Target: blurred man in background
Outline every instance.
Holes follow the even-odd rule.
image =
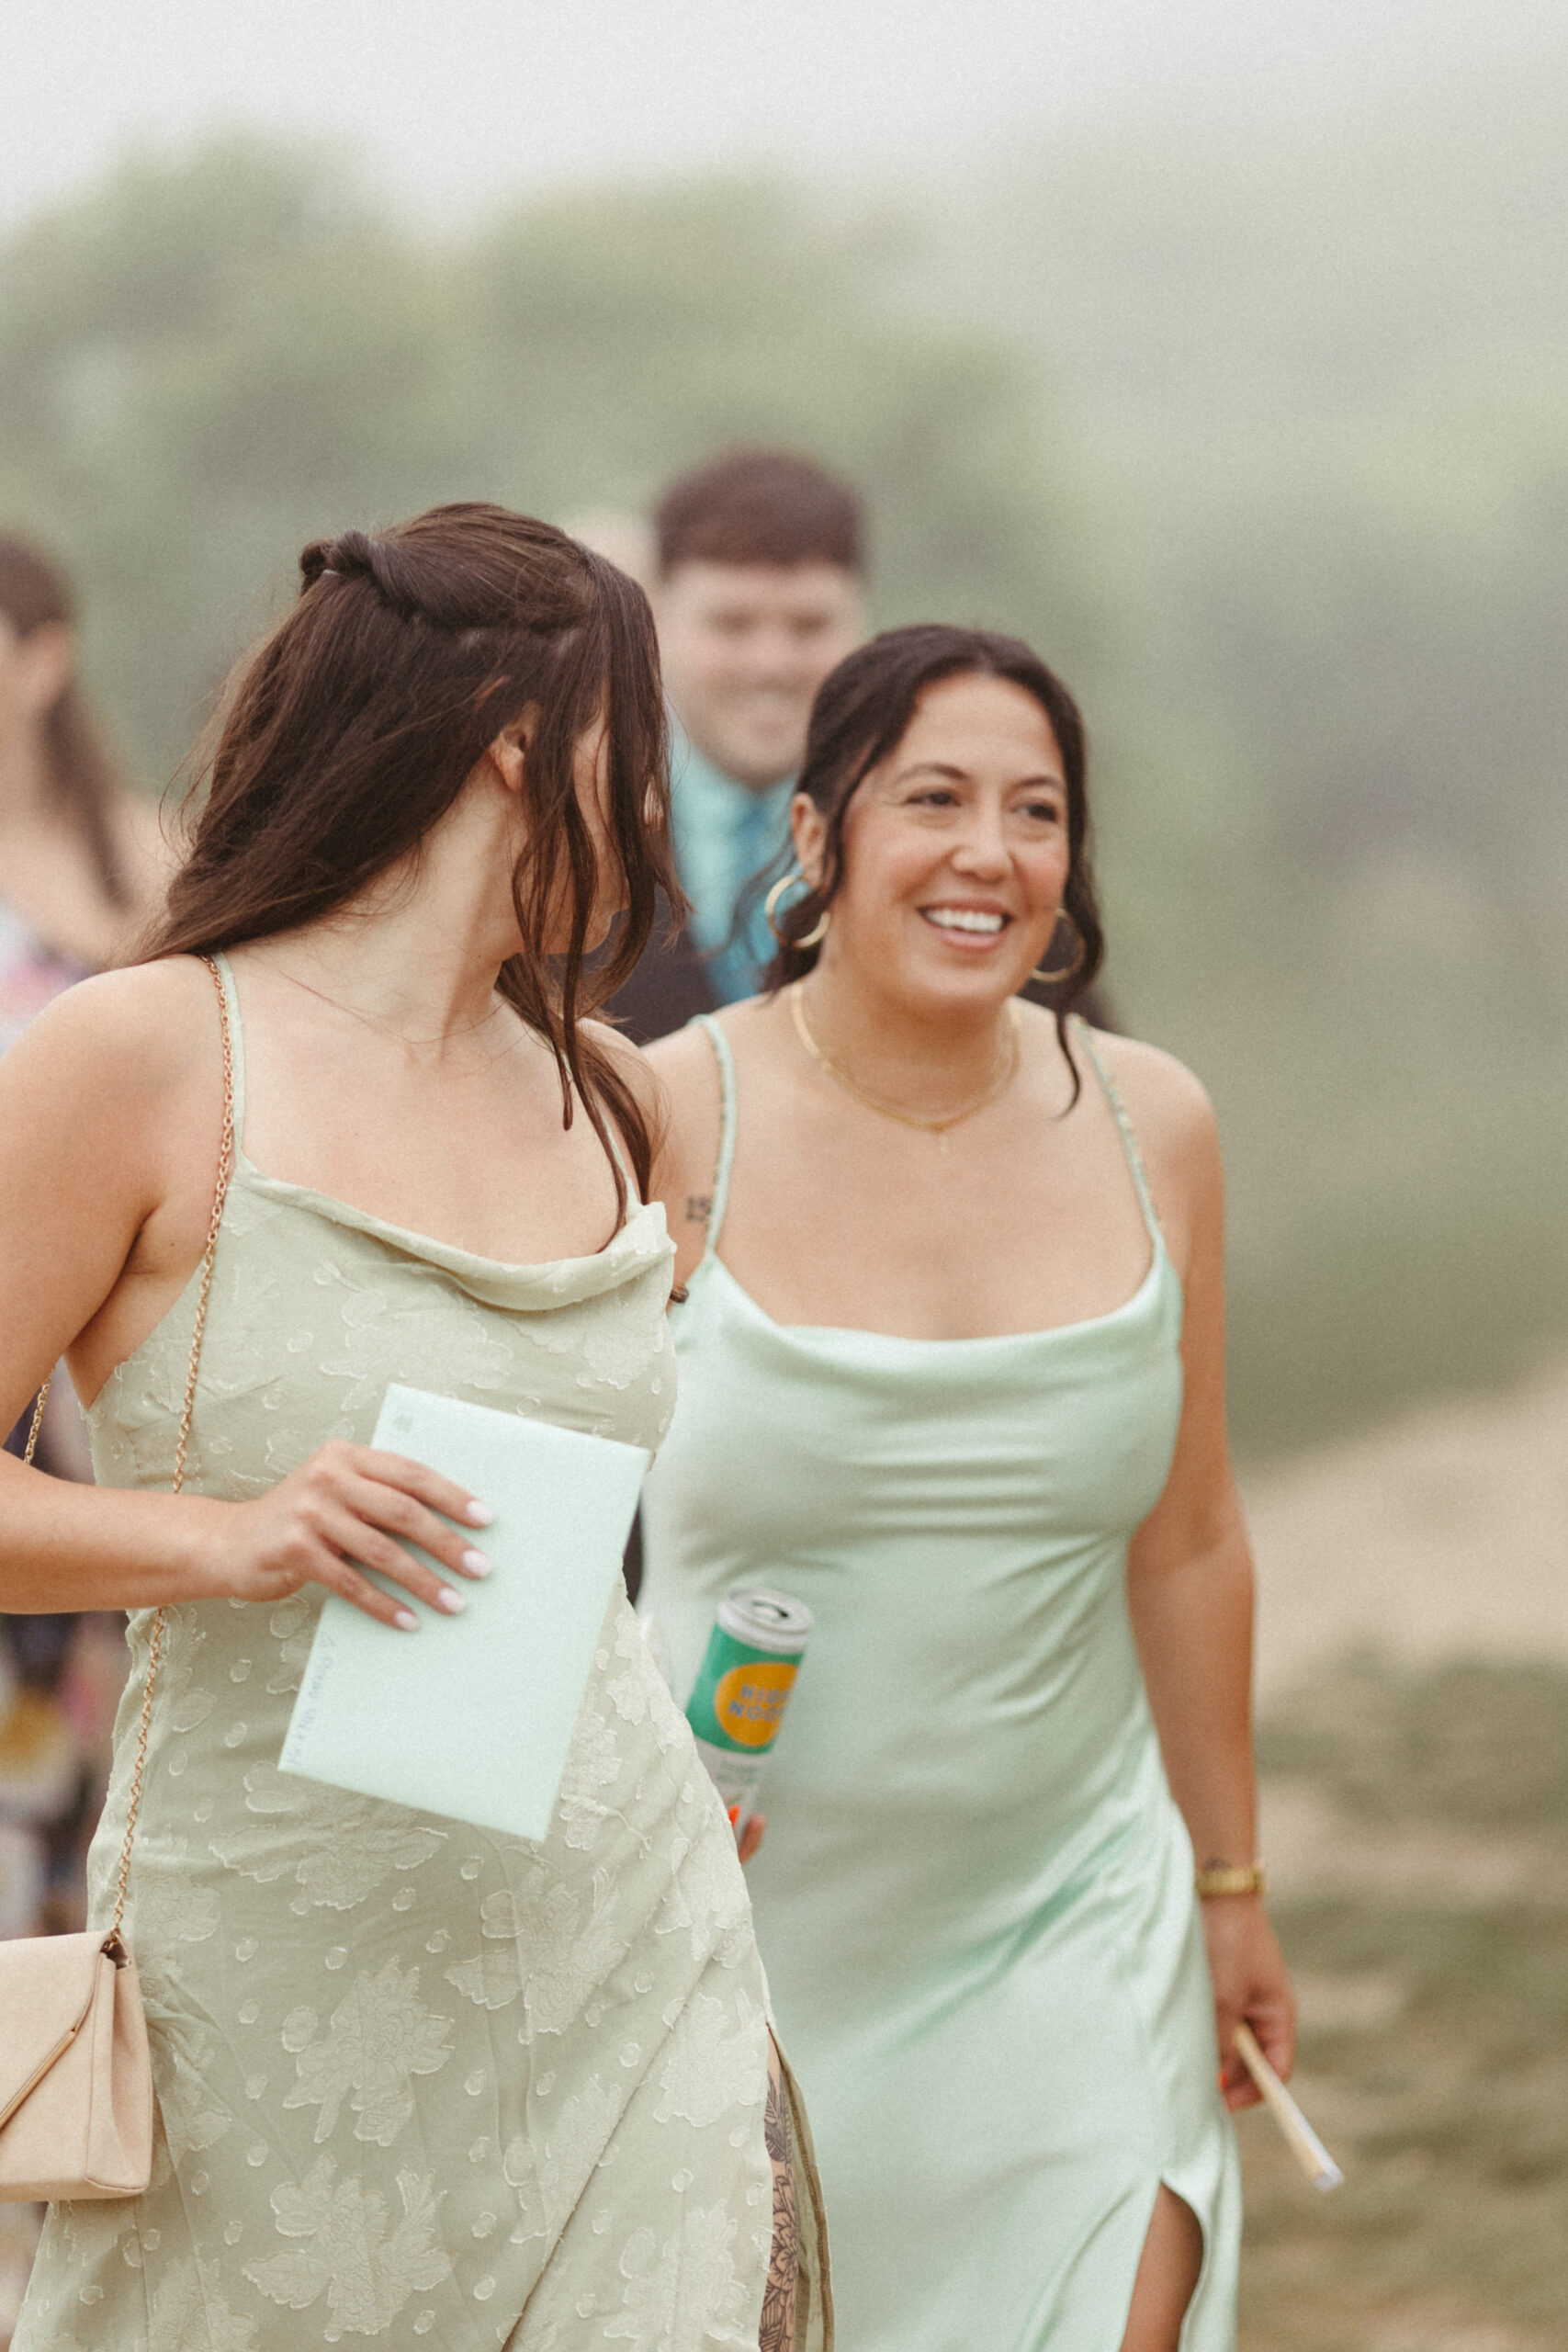
[[[663,924],[614,1008],[639,1043],[667,1034],[697,1013],[752,994],[773,948],[759,899],[742,910],[744,886],[787,846],[789,801],[816,691],[832,668],[864,639],[865,527],[862,502],[852,489],[817,464],[787,452],[744,447],[726,450],[670,485],[656,509],[654,601],[667,691],[675,719],[672,808],[675,864],[693,912],[673,942]]]

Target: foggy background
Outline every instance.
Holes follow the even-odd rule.
[[[305,539],[455,497],[492,496],[550,516],[643,504],[671,471],[734,436],[783,439],[843,468],[872,499],[876,620],[971,619],[1029,636],[1077,688],[1091,725],[1111,997],[1122,1023],[1191,1060],[1217,1099],[1233,1189],[1233,1413],[1259,1525],[1271,1858],[1283,1858],[1281,1922],[1307,1992],[1303,2093],[1352,2176],[1339,2200],[1314,2206],[1250,2123],[1247,2352],[1526,2352],[1558,2346],[1568,2282],[1568,22],[1529,0],[479,0],[440,12],[407,0],[118,7],[80,0],[11,34],[0,73],[0,515],[59,546],[84,586],[88,678],[141,784],[166,785],[233,656],[289,592]]]
[[[1430,1390],[1512,1377],[1568,1332],[1563,619],[1568,616],[1568,306],[1564,300],[1568,27],[1529,0],[1323,0],[1309,6],[803,0],[488,0],[440,15],[404,0],[326,9],[296,0],[121,10],[82,0],[10,44],[0,225],[0,508],[59,542],[84,579],[90,673],[143,782],[167,780],[232,654],[265,620],[305,538],[456,496],[491,495],[552,515],[644,501],[667,473],[733,435],[781,437],[841,464],[874,498],[878,619],[975,618],[1031,636],[1080,689],[1096,744],[1111,982],[1125,1022],[1193,1059],[1219,1100],[1233,1175],[1235,1422],[1244,1450],[1277,1453]]]

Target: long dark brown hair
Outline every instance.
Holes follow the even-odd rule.
[[[616,568],[552,526],[486,503],[446,504],[370,537],[355,529],[304,548],[300,594],[286,618],[239,669],[192,790],[201,797],[191,850],[145,955],[209,954],[326,918],[411,854],[453,804],[487,748],[531,707],[538,712],[523,772],[527,842],[511,881],[524,947],[502,967],[500,990],[556,1056],[567,1126],[578,1095],[625,1188],[605,1121],[606,1107],[626,1138],[641,1193],[649,1192],[652,1142],[639,1102],[614,1060],[579,1024],[630,976],[652,929],[660,888],[682,906],[668,854],[668,737],[652,616],[644,593]],[[600,885],[598,861],[575,786],[576,747],[602,713],[607,727],[610,832],[625,877],[626,908],[609,952],[585,964],[587,934]],[[561,905],[570,907],[570,944],[558,956],[538,945]]]
[[[86,850],[105,899],[115,907],[127,907],[131,900],[112,812],[122,786],[120,772],[106,749],[76,682],[69,677],[42,721],[48,789],[55,806],[74,829]],[[0,611],[21,639],[46,624],[75,625],[75,600],[64,573],[38,547],[15,535],[0,532]]]
[[[1104,935],[1092,872],[1085,729],[1071,692],[1026,643],[1007,635],[928,623],[885,631],[845,658],[824,681],[813,705],[804,761],[796,784],[828,820],[820,882],[795,896],[773,920],[783,941],[763,978],[763,989],[773,992],[814,969],[820,949],[795,944],[811,933],[838,893],[843,876],[845,820],[854,794],[866,776],[897,749],[910,724],[921,694],[942,680],[969,674],[996,677],[1018,685],[1037,701],[1050,723],[1062,756],[1067,799],[1069,869],[1061,906],[1081,942],[1081,957],[1053,1004],[1059,1037],[1077,1079],[1066,1027],[1066,1016],[1089,989],[1104,960]]]

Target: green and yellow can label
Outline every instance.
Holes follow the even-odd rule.
[[[798,1668],[798,1660],[750,1651],[716,1625],[686,1713],[696,1735],[711,1744],[743,1753],[767,1749],[775,1738]]]
[[[713,1692],[713,1713],[719,1728],[736,1745],[751,1749],[766,1748],[774,1737],[798,1669],[795,1661],[775,1659],[735,1667],[723,1675]]]

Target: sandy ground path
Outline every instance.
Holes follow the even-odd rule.
[[[1508,1393],[1422,1406],[1369,1433],[1252,1476],[1243,1485],[1258,1569],[1258,1689],[1263,1709],[1301,1674],[1363,1646],[1380,1650],[1393,1663],[1424,1666],[1447,1657],[1568,1659],[1568,1365],[1558,1364]]]
[[[1510,1392],[1424,1405],[1370,1432],[1252,1476],[1243,1483],[1258,1568],[1258,1703],[1265,1718],[1305,1675],[1370,1650],[1393,1666],[1420,1668],[1450,1659],[1568,1662],[1568,1365],[1557,1364]],[[1276,1894],[1292,1901],[1327,1894],[1394,1896],[1412,1903],[1484,1904],[1568,1895],[1568,1864],[1560,1849],[1527,1837],[1443,1828],[1371,1826],[1343,1815],[1314,1784],[1265,1774],[1260,1783],[1259,1842]]]

